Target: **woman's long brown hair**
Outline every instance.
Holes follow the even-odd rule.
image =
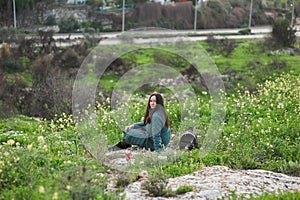
[[[160,93],[154,92],[156,93],[152,93],[149,98],[148,101],[145,114],[144,117],[144,121],[145,125],[147,123],[151,123],[150,108],[151,108],[150,105],[150,100],[152,96],[156,96],[156,104],[157,104],[161,105],[164,109],[165,114],[166,118],[166,122],[165,123],[167,127],[170,127],[170,123],[166,110],[165,110],[163,98]]]

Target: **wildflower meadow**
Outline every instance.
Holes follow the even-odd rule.
[[[108,192],[106,188],[108,167],[91,157],[82,145],[77,122],[69,115],[63,113],[51,121],[42,119],[19,116],[1,120],[0,127],[0,199],[120,199],[124,197],[120,193]],[[223,165],[238,169],[265,169],[296,176],[300,176],[300,126],[300,75],[283,74],[272,80],[268,80],[258,86],[258,90],[253,93],[242,89],[230,94],[226,94],[227,110],[222,133],[210,154],[200,157],[201,149],[185,152],[179,160],[167,164],[159,170],[170,177],[174,177],[193,172],[206,166]],[[89,131],[100,132],[105,135],[112,144],[121,138],[121,131],[113,118],[113,112],[108,104],[98,104],[96,108],[97,122]],[[208,94],[202,93],[198,95],[199,107],[198,135],[200,144],[205,135],[210,118],[210,106],[211,100]],[[180,131],[178,128],[180,124],[180,106],[176,100],[167,101],[166,105],[174,134]],[[144,113],[145,100],[138,95],[130,105],[134,104],[134,109],[130,110],[133,119],[139,121]],[[125,154],[124,159],[130,160],[131,154]]]

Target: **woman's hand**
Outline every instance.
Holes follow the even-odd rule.
[[[125,127],[125,132],[127,133],[130,129],[134,128],[134,125],[133,124]]]

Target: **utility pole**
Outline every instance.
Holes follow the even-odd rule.
[[[194,22],[194,32],[198,31],[197,30],[197,6],[198,2],[199,1],[195,0],[195,9]]]
[[[122,32],[126,31],[125,30],[125,0],[123,0],[122,13]]]
[[[251,0],[250,7],[249,21],[248,27],[250,30],[251,26],[252,15],[253,9],[253,0]]]
[[[16,7],[15,0],[13,0],[13,8],[14,22],[14,28],[16,29],[17,28],[16,25]]]
[[[292,9],[292,14],[291,25],[293,28],[294,22],[294,15],[295,15],[294,11],[295,9],[294,0],[293,1],[291,5]]]

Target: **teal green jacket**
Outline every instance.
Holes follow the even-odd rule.
[[[149,149],[153,151],[155,150],[155,151],[159,153],[163,151],[163,148],[166,148],[170,142],[171,132],[170,128],[166,126],[165,121],[165,117],[158,112],[154,112],[151,117],[151,123],[149,123],[139,122],[134,124],[134,128],[129,130],[125,135],[125,142],[133,145],[137,145],[141,148]]]

